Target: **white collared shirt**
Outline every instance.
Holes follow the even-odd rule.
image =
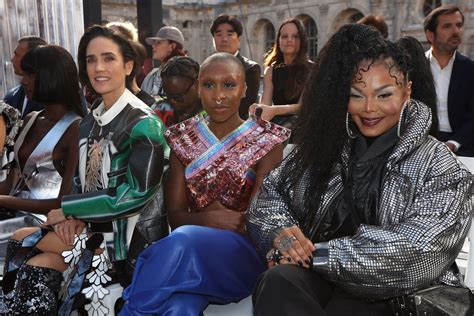
[[[111,107],[106,111],[103,100],[92,112],[93,116],[95,120],[99,126],[104,126],[108,124],[129,104],[132,106],[146,109],[150,108],[147,106],[131,92],[126,88],[123,93]]]
[[[438,114],[439,126],[440,131],[445,132],[453,132],[449,122],[448,111],[448,93],[455,56],[457,54],[454,54],[445,67],[441,68],[436,58],[432,54],[432,48],[426,52],[426,56],[430,62],[430,65],[434,80],[437,96],[437,110]]]
[[[453,66],[455,59],[456,53],[453,54],[447,65],[442,69],[437,60],[432,53],[432,48],[430,48],[425,54],[430,63],[430,66],[434,81],[437,97],[437,113],[439,125],[439,130],[442,132],[447,132],[451,133],[452,129],[449,122],[448,107],[448,95]],[[449,140],[447,141],[455,145],[456,152],[461,145],[461,144],[453,140]]]
[[[25,111],[27,107],[28,99],[26,95],[25,95],[22,106],[21,110],[22,118],[24,115]]]

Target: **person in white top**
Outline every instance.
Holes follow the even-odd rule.
[[[444,5],[435,9],[425,18],[424,27],[426,37],[431,47],[425,54],[429,60],[436,87],[437,99],[437,108],[439,123],[439,139],[445,143],[456,154],[464,156],[474,156],[474,62],[456,50],[462,42],[464,28],[464,16],[458,7],[451,5]]]

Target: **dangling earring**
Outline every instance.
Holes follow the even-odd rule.
[[[349,120],[350,114],[348,111],[346,114],[345,127],[346,125],[346,132],[349,138],[354,139],[357,137],[357,133],[354,132],[350,129],[349,124]]]
[[[402,124],[403,124],[404,114],[405,111],[408,106],[409,102],[410,104],[410,99],[406,100],[403,105],[401,110],[399,119],[397,125],[397,135],[400,139]]]

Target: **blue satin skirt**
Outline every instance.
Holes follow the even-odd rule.
[[[188,225],[179,227],[167,237],[160,240],[148,248],[139,256],[134,273],[132,284],[123,292],[123,298],[126,302],[119,315],[200,315],[209,303],[218,304],[225,304],[238,301],[250,295],[258,276],[265,270],[265,266],[257,254],[248,237],[226,230],[197,226]]]

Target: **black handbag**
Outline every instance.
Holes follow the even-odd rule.
[[[472,292],[468,288],[462,287],[457,287],[445,285],[439,285],[424,289],[415,293],[394,298],[389,301],[394,314],[398,316],[416,316],[420,315],[427,316],[455,316],[474,315],[474,301]]]

